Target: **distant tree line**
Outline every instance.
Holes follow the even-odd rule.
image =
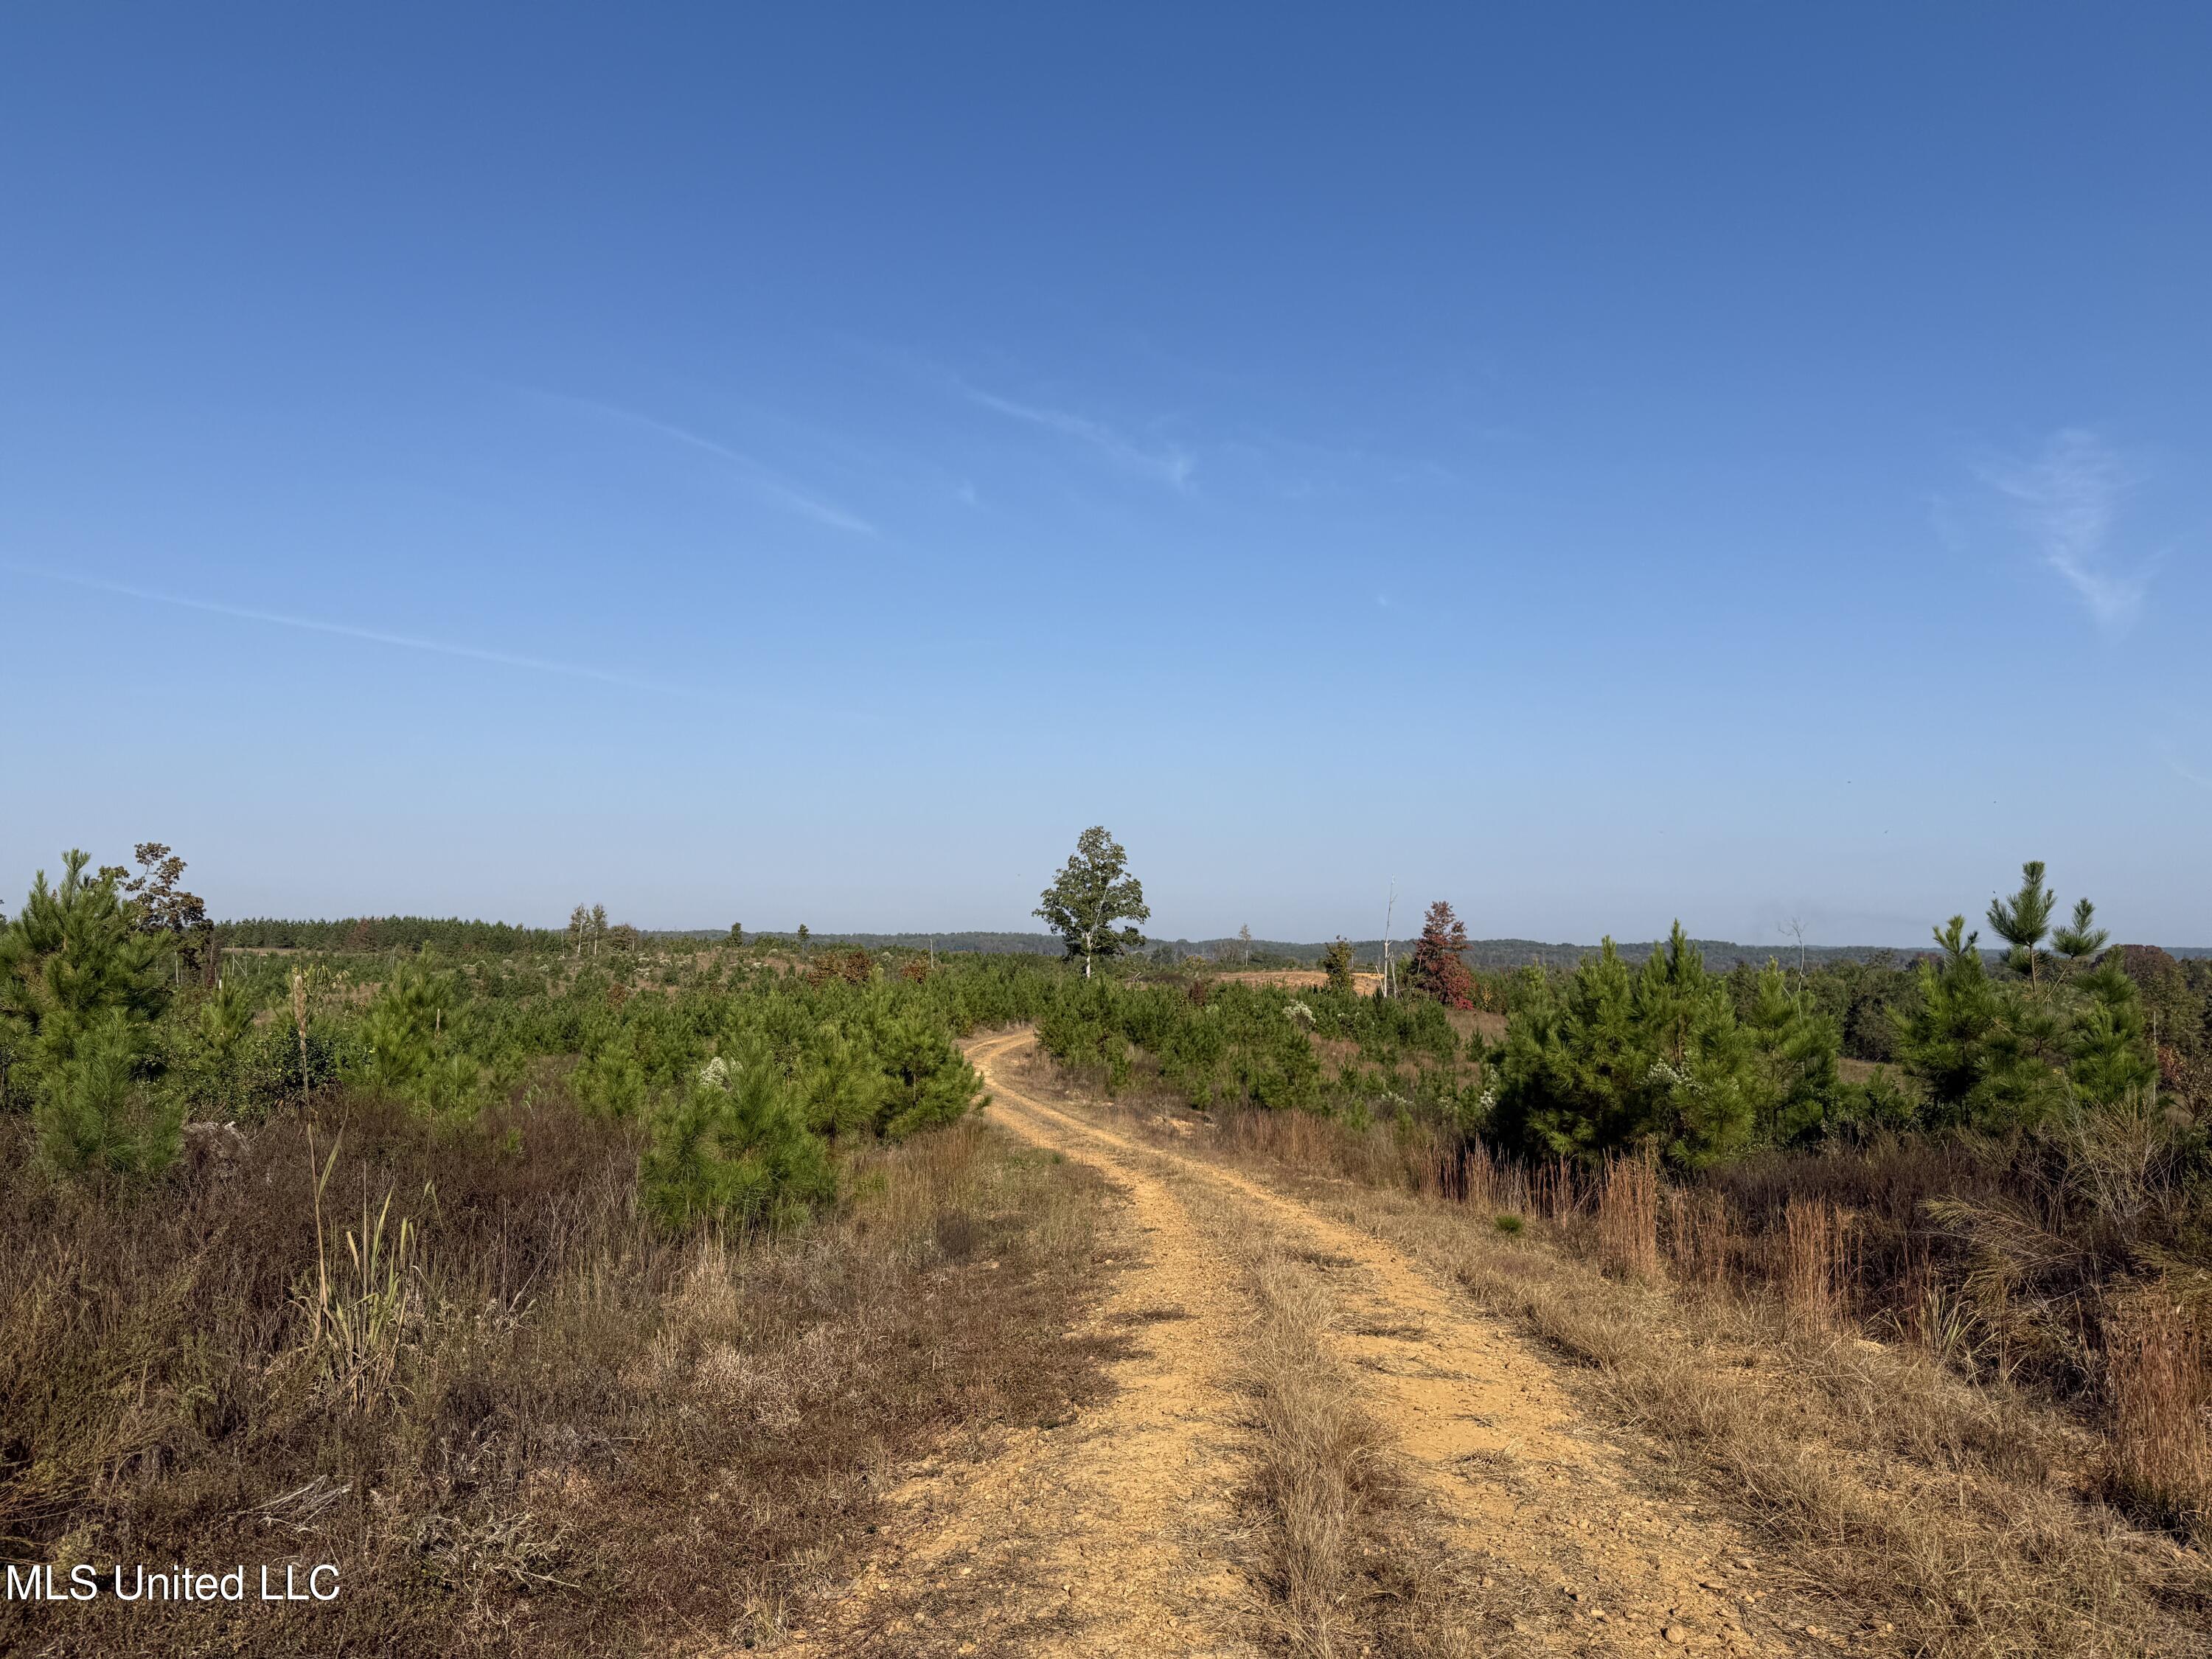
[[[500,956],[571,948],[573,941],[568,931],[466,919],[392,916],[313,920],[252,918],[214,923],[212,931],[215,940],[227,948],[368,952],[436,951],[445,954]]]

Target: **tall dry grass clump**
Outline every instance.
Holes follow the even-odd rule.
[[[323,1201],[342,1146],[336,1139],[313,1187],[316,1257],[314,1273],[295,1291],[306,1321],[301,1347],[331,1393],[357,1410],[392,1402],[399,1385],[403,1351],[424,1324],[426,1276],[414,1219],[403,1213],[394,1221],[390,1188],[372,1216],[364,1165],[361,1225],[344,1233],[344,1254],[340,1257],[326,1235]],[[315,1141],[309,1130],[309,1158],[312,1165]]]
[[[2205,1342],[2182,1304],[2169,1296],[2150,1291],[2115,1319],[2108,1337],[2106,1382],[2111,1426],[2106,1467],[2106,1483],[2123,1506],[2187,1536],[2204,1539],[2212,1522],[2212,1371],[2208,1371]]]
[[[1781,1293],[1784,1307],[1795,1321],[1814,1330],[1831,1330],[1841,1324],[1845,1306],[1847,1217],[1824,1197],[1791,1197],[1785,1210],[1782,1238]]]
[[[1685,1188],[1668,1183],[1663,1193],[1667,1260],[1675,1277],[1685,1282],[1715,1286],[1728,1283],[1734,1270],[1739,1243],[1735,1212],[1723,1195],[1705,1188]]]
[[[1596,1209],[1596,1225],[1601,1261],[1612,1270],[1629,1279],[1650,1281],[1660,1278],[1659,1231],[1659,1179],[1656,1164],[1647,1157],[1620,1157],[1609,1159],[1601,1176]]]

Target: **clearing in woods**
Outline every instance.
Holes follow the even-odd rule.
[[[1107,1402],[1012,1437],[981,1464],[927,1469],[896,1493],[895,1518],[866,1569],[794,1645],[842,1654],[1255,1655],[1290,1643],[1311,1653],[1786,1653],[1824,1645],[1784,1629],[1763,1603],[1747,1540],[1723,1521],[1662,1498],[1641,1450],[1580,1413],[1558,1382],[1555,1361],[1476,1311],[1466,1296],[1369,1234],[1220,1164],[1118,1133],[1062,1099],[1020,1033],[978,1038],[968,1048],[994,1096],[988,1119],[1017,1137],[1100,1170],[1126,1198],[1115,1286],[1097,1318],[1135,1338]],[[1267,1292],[1287,1268],[1310,1285],[1318,1372],[1338,1377],[1378,1438],[1388,1502],[1423,1560],[1424,1631],[1358,1625],[1320,1632],[1285,1617],[1254,1471],[1267,1457],[1251,1367]]]

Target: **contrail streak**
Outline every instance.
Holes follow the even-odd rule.
[[[16,566],[8,566],[15,574],[88,590],[206,613],[531,672],[595,681],[632,690],[678,696],[690,695],[678,688],[584,665],[574,664],[158,592],[118,582]]]

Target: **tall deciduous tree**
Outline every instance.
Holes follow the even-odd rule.
[[[188,963],[198,967],[213,933],[203,900],[179,884],[187,863],[165,843],[149,842],[135,844],[133,855],[139,870],[134,876],[125,866],[101,866],[98,878],[111,882],[139,931],[162,938],[174,948],[176,969]]]
[[[1081,957],[1085,977],[1091,976],[1095,959],[1140,948],[1145,941],[1138,928],[1116,924],[1150,920],[1139,881],[1127,873],[1127,854],[1103,826],[1093,826],[1081,833],[1075,851],[1051,885],[1042,892],[1040,906],[1033,912],[1063,939],[1069,957]]]
[[[1448,901],[1439,900],[1430,906],[1408,969],[1409,982],[1449,1008],[1468,1009],[1473,1007],[1473,976],[1462,955],[1469,944],[1466,929]]]

